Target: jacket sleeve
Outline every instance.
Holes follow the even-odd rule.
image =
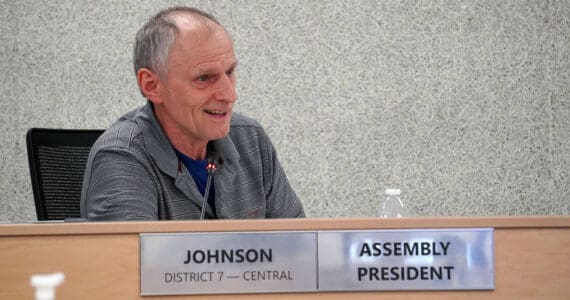
[[[267,145],[265,154],[268,162],[267,167],[268,171],[264,171],[264,175],[269,177],[267,181],[269,184],[265,186],[267,203],[266,212],[266,218],[301,218],[305,217],[303,206],[290,184],[284,170],[279,162],[276,152],[268,136],[264,132],[265,141]]]
[[[96,221],[143,220],[158,220],[158,199],[157,185],[144,161],[138,159],[134,153],[130,153],[128,149],[114,149],[102,149],[92,155],[87,164],[84,179],[81,200],[81,216],[86,219]]]

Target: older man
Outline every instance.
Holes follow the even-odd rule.
[[[147,220],[170,219],[200,219],[203,212],[206,218],[232,219],[241,218],[282,218],[305,217],[302,205],[290,185],[267,135],[256,121],[231,112],[237,98],[235,72],[237,64],[231,37],[215,18],[197,9],[185,7],[176,7],[159,12],[137,33],[134,54],[135,72],[140,90],[148,100],[146,105],[123,116],[102,135],[92,148],[86,168],[81,201],[82,217],[92,220]]]

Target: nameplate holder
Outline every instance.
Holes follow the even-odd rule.
[[[175,295],[249,293],[305,292],[316,290],[316,232],[287,232],[255,233],[242,232],[238,233],[196,233],[140,234],[141,254],[141,295]]]
[[[493,228],[481,228],[479,229],[432,229],[343,231],[319,232],[318,238],[319,268],[319,291],[360,291],[385,290],[494,290],[494,249]]]
[[[140,235],[141,255],[141,295],[189,295],[212,294],[311,292],[417,290],[494,290],[494,247],[493,228],[460,228],[454,229],[355,230],[339,231],[244,232],[226,233],[153,233]]]

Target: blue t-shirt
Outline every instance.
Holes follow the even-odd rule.
[[[186,167],[189,172],[194,180],[202,196],[204,196],[208,176],[206,167],[207,163],[207,160],[195,160],[187,156],[175,149],[177,155]],[[208,197],[208,202],[215,214],[215,192],[213,179],[210,186],[210,191]]]

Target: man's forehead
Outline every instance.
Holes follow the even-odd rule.
[[[236,62],[233,46],[233,42],[225,29],[212,21],[201,16],[195,17],[186,15],[178,15],[175,20],[178,31],[173,45],[170,51],[169,60],[169,64],[180,65],[193,65],[192,69],[198,68],[211,70],[221,68],[226,69]]]
[[[185,65],[198,72],[211,72],[225,70],[237,64],[232,42],[228,35],[224,32],[217,32],[219,33],[203,35],[197,34],[180,35],[171,50],[169,57],[169,63],[176,65]]]
[[[200,63],[199,63],[193,67],[193,70],[199,72],[222,71],[229,68],[235,68],[237,65],[237,60],[232,56],[227,56],[229,57],[224,57],[223,59],[216,61],[207,61]]]

